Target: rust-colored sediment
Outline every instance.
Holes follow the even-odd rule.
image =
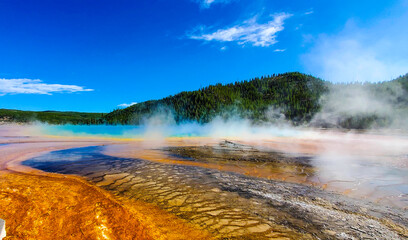
[[[239,173],[262,178],[282,180],[288,182],[317,185],[330,190],[330,182],[316,182],[311,178],[316,168],[279,164],[271,166],[261,163],[225,161],[190,161],[170,155],[161,148],[168,146],[180,147],[205,145],[212,146],[219,144],[219,140],[204,138],[171,138],[161,144],[154,141],[131,141],[125,144],[125,140],[55,137],[32,137],[18,138],[2,137],[2,132],[0,128],[0,142],[19,143],[0,147],[0,217],[6,220],[7,239],[205,239],[233,237],[244,240],[246,236],[254,238],[271,239],[299,239],[316,238],[312,233],[341,238],[344,230],[359,235],[365,233],[353,227],[374,220],[370,217],[337,209],[316,200],[284,198],[286,202],[282,205],[278,197],[276,208],[269,206],[275,199],[273,195],[259,195],[267,197],[257,199],[243,198],[236,192],[222,190],[211,183],[212,179],[204,178],[209,182],[196,184],[193,180],[189,185],[187,180],[194,178],[193,174],[201,172],[177,171],[171,172],[169,166],[182,165]],[[55,150],[101,145],[110,145],[104,149],[103,154],[126,158],[138,158],[147,160],[144,169],[137,169],[141,173],[117,171],[104,171],[93,173],[96,180],[93,185],[80,177],[42,172],[20,164],[21,161]],[[394,160],[395,149],[380,148],[388,139],[380,136],[380,144],[362,144],[361,141],[371,141],[371,136],[366,139],[361,137],[347,139],[346,135],[335,138],[331,136],[316,139],[278,138],[258,142],[247,140],[235,141],[239,143],[263,147],[277,151],[312,155],[334,149],[340,153],[346,148],[353,154],[369,152],[374,155],[392,155],[388,158],[390,163],[396,165],[401,162]],[[373,232],[371,225],[365,229],[373,236],[398,236],[379,223],[373,222],[385,232]],[[384,224],[396,231],[403,239],[407,234],[406,228],[395,225],[387,220],[382,220]],[[241,183],[229,174],[228,183]],[[343,227],[345,218],[352,228]],[[299,216],[291,216],[297,208]],[[8,136],[15,131],[8,131],[4,136]],[[282,189],[290,189],[286,185],[282,185]],[[264,198],[270,199],[264,206]],[[283,205],[292,206],[287,210]],[[348,189],[342,194],[349,194]],[[268,218],[261,218],[262,214]],[[311,212],[310,216],[305,214]]]
[[[18,162],[47,151],[100,144],[100,142],[71,143],[67,142],[45,143],[38,143],[33,142],[28,144],[19,144],[0,148],[0,218],[5,219],[7,236],[4,240],[15,239],[211,239],[210,235],[205,231],[196,229],[183,220],[150,204],[142,202],[119,201],[106,192],[90,184],[78,177],[46,173],[19,165]]]

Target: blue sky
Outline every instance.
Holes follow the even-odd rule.
[[[406,26],[408,19],[408,0],[393,1],[303,0],[274,1],[270,0],[96,0],[47,0],[0,0],[0,108],[31,110],[66,110],[100,112],[109,112],[120,105],[160,98],[186,90],[194,90],[214,83],[227,83],[275,73],[298,71],[311,74],[333,82],[388,80],[408,72],[408,32]]]

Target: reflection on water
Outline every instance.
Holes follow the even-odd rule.
[[[387,158],[382,156],[343,155],[337,154],[335,155],[324,155],[316,157],[313,162],[314,166],[318,169],[316,172],[317,181],[325,184],[330,189],[341,191],[353,196],[370,199],[377,202],[387,205],[393,205],[405,208],[408,208],[408,169],[388,164]]]
[[[24,164],[46,171],[67,174],[76,174],[84,177],[98,186],[113,192],[119,197],[124,197],[128,199],[141,200],[155,204],[219,236],[243,236],[256,239],[266,239],[276,237],[298,238],[303,235],[297,230],[290,228],[281,223],[294,218],[286,213],[270,209],[266,214],[266,208],[259,208],[261,202],[255,202],[239,197],[239,194],[246,194],[242,191],[222,191],[223,188],[231,188],[227,183],[236,181],[224,181],[224,185],[219,185],[216,176],[220,172],[203,169],[196,169],[191,167],[156,163],[130,158],[122,158],[107,156],[100,153],[105,149],[100,147],[89,147],[76,149],[58,151],[25,161]],[[277,220],[272,222],[268,220],[269,214],[274,215]],[[303,234],[304,239],[312,238],[309,234]]]
[[[272,179],[315,186],[324,189],[339,192],[353,197],[366,199],[389,206],[408,208],[408,169],[405,165],[406,159],[382,153],[377,149],[375,153],[370,155],[364,154],[366,151],[351,152],[346,149],[342,151],[330,152],[316,151],[311,153],[285,152],[283,148],[279,147],[254,146],[247,142],[240,144],[227,141],[192,141],[184,142],[180,140],[171,140],[162,145],[152,147],[141,143],[127,144],[108,146],[103,153],[114,156],[139,158],[162,163],[173,164],[178,164],[216,169],[218,170],[235,172],[246,175],[268,179]],[[296,142],[291,144],[296,145]]]
[[[259,169],[270,173],[277,172],[282,173],[293,169],[290,174],[305,177],[310,181],[321,178],[320,171],[335,171],[337,167],[319,168],[319,164],[314,165],[314,158],[305,158],[271,151],[267,152],[243,145],[226,142],[213,142],[203,146],[203,142],[181,142],[177,140],[167,144],[164,150],[155,146],[156,150],[146,149],[146,143],[137,143],[99,147],[92,147],[58,151],[28,160],[24,164],[46,171],[80,175],[100,187],[110,191],[119,198],[140,200],[154,204],[220,237],[235,237],[253,239],[285,238],[298,239],[362,238],[373,237],[391,239],[406,238],[406,227],[398,228],[388,222],[376,220],[378,218],[388,219],[402,226],[407,226],[408,216],[399,210],[376,205],[362,200],[355,200],[302,184],[296,184],[264,179],[251,177],[255,173],[241,174],[232,173],[247,170],[258,165]],[[400,179],[405,172],[396,172]],[[376,175],[363,175],[365,179]],[[333,175],[336,179],[346,176]],[[191,154],[192,158],[180,158]],[[344,178],[349,181],[356,181],[351,178]],[[388,170],[380,173],[391,174]],[[293,171],[294,167],[303,170]]]

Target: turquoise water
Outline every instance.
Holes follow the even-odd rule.
[[[205,133],[206,131],[201,127],[190,127],[178,125],[162,126],[141,126],[119,125],[45,125],[47,126],[42,126],[41,131],[43,134],[59,136],[89,136],[106,137],[125,138],[154,137],[184,137],[205,136],[209,135]]]
[[[257,138],[283,136],[298,136],[302,133],[300,131],[288,128],[279,128],[271,126],[251,126],[245,123],[236,122],[232,123],[225,122],[217,124],[211,123],[207,124],[189,123],[174,125],[142,125],[138,126],[124,125],[43,125],[40,127],[41,133],[48,135],[63,136],[83,136],[125,138],[147,138],[176,137],[238,137],[249,138],[247,137]]]
[[[136,137],[143,134],[141,127],[135,126],[121,126],[99,125],[48,125],[42,127],[41,132],[48,135],[65,136],[91,136],[108,137],[112,137],[129,138]]]

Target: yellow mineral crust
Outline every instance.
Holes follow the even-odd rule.
[[[31,138],[30,143],[24,143],[2,146],[0,150],[0,218],[5,219],[6,223],[7,236],[4,240],[17,239],[129,239],[211,239],[210,235],[202,230],[197,230],[186,222],[150,204],[142,202],[133,202],[119,201],[105,191],[90,184],[78,177],[46,173],[19,165],[19,162],[45,152],[54,150],[104,144],[99,141],[92,142],[91,140],[81,142],[47,141],[37,142]]]

